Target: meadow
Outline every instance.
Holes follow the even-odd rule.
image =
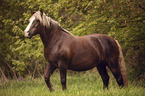
[[[103,84],[101,78],[95,69],[90,71],[84,72],[79,72],[71,73],[73,72],[68,72],[67,77],[67,89],[66,91],[62,91],[61,86],[59,72],[56,72],[52,75],[51,80],[56,90],[50,93],[44,81],[44,78],[39,77],[39,78],[32,79],[32,78],[21,80],[15,81],[17,80],[9,80],[8,82],[4,81],[0,81],[0,96],[145,96],[145,87],[140,85],[135,82],[130,82],[129,80],[129,86],[126,88],[119,88],[114,78],[111,74],[109,74],[110,76],[109,86],[109,90],[105,89],[104,91],[103,88]]]

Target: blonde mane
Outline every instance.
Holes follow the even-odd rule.
[[[61,27],[59,23],[51,18],[47,16],[46,15],[43,11],[43,15],[41,17],[41,13],[42,12],[38,11],[37,12],[33,14],[33,15],[30,19],[34,17],[40,20],[40,23],[44,25],[43,26],[47,28],[48,29],[50,29],[52,27],[56,30],[60,30],[61,28],[64,32],[74,36],[74,35],[65,29]]]

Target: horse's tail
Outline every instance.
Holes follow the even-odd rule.
[[[116,39],[116,42],[119,48],[119,54],[120,52],[119,59],[119,65],[121,73],[123,80],[123,82],[124,86],[128,86],[128,83],[127,76],[125,63],[123,55],[121,48],[121,47],[118,41]]]

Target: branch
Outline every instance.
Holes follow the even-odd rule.
[[[11,69],[14,76],[12,77],[17,80],[19,79],[17,77],[16,74],[13,69],[9,64],[8,62],[4,60],[4,61],[9,68]]]
[[[2,73],[3,77],[6,82],[8,81],[4,73],[0,67],[0,72]]]
[[[140,5],[142,4],[138,4],[138,5],[141,9],[145,11],[145,7],[144,9],[143,6]]]

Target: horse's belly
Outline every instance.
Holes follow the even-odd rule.
[[[71,64],[70,64],[68,69],[74,70],[77,71],[83,71],[91,69],[95,67],[97,63],[97,60],[92,58],[93,59],[89,58],[80,58],[82,59],[72,61]]]
[[[77,47],[73,47],[72,52],[73,54],[70,61],[71,61],[69,65],[69,69],[73,70],[80,71],[88,70],[96,66],[99,60],[98,55],[98,54],[95,48],[91,46],[91,44],[88,39],[85,38],[83,39],[80,38],[76,46],[75,44],[73,45]]]

